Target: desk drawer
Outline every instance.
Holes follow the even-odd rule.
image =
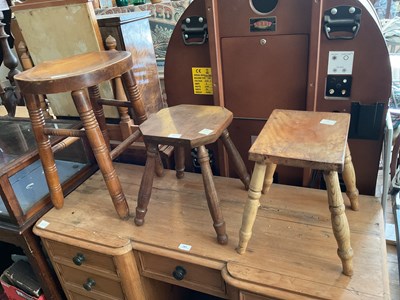
[[[221,270],[213,269],[182,261],[143,252],[139,252],[139,256],[142,274],[145,276],[166,282],[214,295],[221,297],[226,297],[225,283],[221,275]]]
[[[87,272],[82,269],[71,267],[64,265],[58,264],[58,268],[60,272],[63,276],[63,279],[67,287],[70,286],[74,286],[74,289],[77,289],[80,293],[87,294],[91,296],[93,295],[93,298],[99,299],[101,297],[96,297],[96,294],[102,294],[106,297],[108,295],[114,298],[120,299],[124,299],[124,296],[120,282],[93,273]],[[86,288],[83,286],[86,285]]]
[[[88,250],[81,248],[64,244],[58,242],[47,240],[48,249],[53,258],[55,262],[63,263],[67,262],[71,263],[72,262],[76,265],[84,268],[88,267],[97,269],[101,269],[102,271],[111,272],[116,275],[117,275],[114,263],[112,257]]]
[[[277,298],[272,298],[255,294],[243,291],[241,291],[239,300],[273,300]]]

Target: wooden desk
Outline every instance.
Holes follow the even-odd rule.
[[[245,255],[238,255],[235,250],[238,240],[238,233],[247,193],[238,179],[216,177],[215,183],[225,217],[227,232],[230,237],[228,244],[223,246],[216,243],[214,230],[211,224],[200,175],[189,173],[181,180],[176,180],[174,171],[167,171],[164,178],[155,178],[152,198],[144,227],[135,227],[132,217],[128,222],[119,220],[108,198],[101,176],[98,172],[67,197],[64,208],[60,210],[53,209],[37,222],[33,231],[43,239],[67,295],[74,300],[78,294],[91,299],[106,299],[104,292],[96,290],[96,285],[91,292],[85,291],[80,283],[65,277],[66,270],[83,279],[89,276],[98,276],[105,282],[118,283],[127,299],[135,299],[131,282],[137,283],[138,278],[134,276],[139,268],[145,299],[183,299],[170,294],[171,286],[165,288],[164,283],[182,286],[227,299],[270,299],[274,298],[299,299],[389,299],[389,292],[382,210],[378,199],[370,196],[360,196],[360,212],[346,211],[350,225],[354,255],[354,274],[351,278],[341,274],[341,263],[335,252],[336,242],[331,230],[330,215],[326,207],[326,191],[279,185],[273,185],[267,196],[261,196],[261,206],[254,226],[253,235]],[[131,208],[136,207],[136,199],[143,167],[128,165],[115,164]],[[112,261],[115,276],[103,271],[105,264],[90,264],[89,259],[80,266],[74,265],[71,259],[79,251],[86,255],[97,255],[97,262]],[[187,270],[183,280],[177,280],[171,275],[178,265]],[[190,251],[180,250],[182,244],[191,246]],[[113,298],[118,298],[123,293],[118,290]],[[50,224],[39,227],[43,219]],[[131,263],[121,264],[121,258],[126,259]]]

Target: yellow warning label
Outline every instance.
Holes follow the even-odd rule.
[[[194,94],[212,95],[213,93],[212,76],[211,68],[201,67],[192,67],[192,74],[193,84]]]

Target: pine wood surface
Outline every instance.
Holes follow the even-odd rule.
[[[173,171],[167,171],[163,178],[155,178],[152,196],[145,224],[141,227],[134,226],[132,217],[127,221],[120,220],[112,207],[101,174],[97,173],[67,197],[64,208],[60,210],[53,209],[42,218],[50,223],[45,229],[35,228],[35,232],[41,236],[97,251],[116,252],[125,247],[121,252],[128,251],[130,240],[134,249],[202,265],[214,269],[227,269],[225,278],[242,285],[251,291],[257,287],[258,292],[287,298],[368,299],[389,299],[389,289],[382,212],[378,199],[370,196],[360,196],[360,210],[356,212],[351,210],[346,199],[346,212],[350,225],[352,246],[354,251],[354,274],[351,278],[341,274],[341,264],[336,252],[336,242],[332,233],[330,217],[325,191],[273,184],[268,194],[261,197],[261,204],[246,254],[240,255],[236,253],[235,248],[238,242],[238,234],[247,193],[238,179],[215,177],[215,183],[225,218],[229,242],[224,246],[217,244],[211,223],[200,174],[187,173],[183,179],[177,180]],[[143,167],[128,165],[115,164],[131,208],[136,207],[136,199]],[[193,246],[188,253],[177,248],[182,243]]]
[[[275,109],[256,140],[249,151],[249,159],[255,161],[264,161],[292,166],[307,167],[319,170],[329,170],[342,171],[344,162],[348,131],[350,119],[350,115],[343,113],[335,113],[283,110]],[[299,129],[301,129],[301,134],[298,133]]]

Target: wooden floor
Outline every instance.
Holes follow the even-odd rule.
[[[218,245],[215,240],[215,236],[206,203],[200,174],[187,174],[183,180],[177,180],[173,172],[168,172],[165,177],[155,179],[153,192],[145,225],[138,228],[131,221],[122,221],[118,219],[105,189],[101,176],[97,173],[67,197],[63,210],[52,210],[42,218],[51,224],[45,229],[65,232],[63,239],[76,238],[76,230],[85,231],[85,241],[99,242],[99,236],[111,236],[118,232],[118,239],[129,239],[136,250],[149,252],[158,255],[176,255],[182,260],[207,262],[212,268],[219,269],[226,265],[230,275],[240,281],[247,281],[251,278],[266,290],[276,294],[267,294],[277,297],[284,295],[291,295],[290,299],[313,297],[328,299],[388,299],[389,281],[386,265],[386,253],[382,213],[379,202],[376,198],[368,196],[360,196],[361,208],[357,213],[346,208],[346,213],[350,224],[353,248],[356,254],[354,258],[354,276],[350,278],[341,274],[341,265],[336,253],[336,243],[332,233],[330,215],[324,191],[277,185],[273,185],[268,195],[261,198],[261,205],[247,253],[241,256],[234,251],[238,241],[238,229],[240,225],[244,202],[247,196],[239,180],[217,177],[215,181],[227,224],[227,230],[230,240],[227,246]],[[124,188],[128,197],[129,205],[133,210],[143,168],[138,166],[116,164]],[[191,253],[183,253],[176,248],[181,243],[192,245]],[[247,272],[255,272],[259,276],[248,276]],[[98,224],[108,224],[103,228],[99,228]],[[87,211],[91,211],[88,219]]]
[[[387,240],[387,265],[389,276],[391,300],[400,300],[400,285],[398,265],[397,250],[396,250],[394,229],[392,229],[386,234]],[[386,213],[387,223],[390,227],[394,222],[394,218],[392,210],[392,205],[391,198],[392,197],[388,196],[386,207]],[[382,174],[381,170],[378,174],[377,182],[376,195],[381,198],[382,188]]]
[[[393,300],[399,300],[400,298],[400,293],[399,276],[397,259],[397,255],[396,246],[392,245],[388,244],[390,245],[387,245],[387,263],[389,275],[390,288],[391,298]]]
[[[389,274],[390,292],[392,300],[400,300],[400,284],[399,277],[398,262],[396,246],[393,241],[387,241],[387,265]],[[387,205],[387,224],[393,224],[394,222],[390,199],[389,198]]]

